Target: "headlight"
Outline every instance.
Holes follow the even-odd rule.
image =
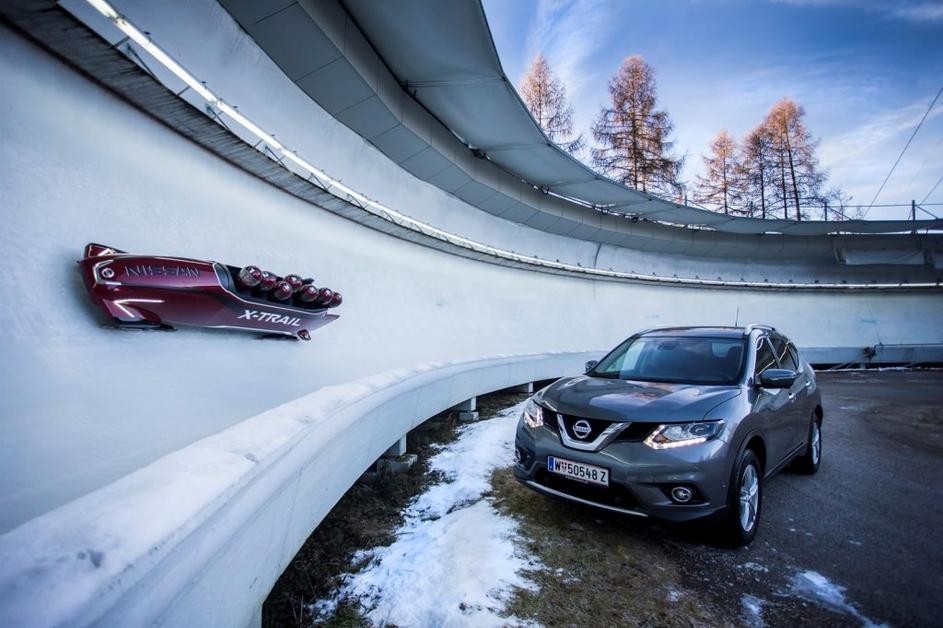
[[[666,449],[699,444],[717,436],[722,432],[724,421],[709,421],[689,423],[660,425],[652,434],[645,439],[644,443],[654,449]]]
[[[523,418],[525,423],[531,428],[540,428],[543,424],[543,415],[542,408],[531,398],[526,402],[523,412]]]

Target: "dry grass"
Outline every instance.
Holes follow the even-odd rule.
[[[518,590],[507,610],[515,616],[549,626],[717,626],[734,624],[713,603],[696,592],[682,587],[677,566],[650,536],[661,536],[648,530],[648,526],[625,517],[595,511],[548,498],[525,488],[514,479],[510,469],[501,469],[493,475],[495,507],[519,521],[521,535],[525,540],[522,549],[539,560],[545,567],[527,574],[539,587],[538,591]]]

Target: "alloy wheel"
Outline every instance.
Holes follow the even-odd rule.
[[[813,420],[812,425],[811,444],[812,460],[813,464],[818,464],[821,453],[821,442],[820,427],[817,421]]]
[[[746,532],[750,532],[756,523],[759,499],[759,479],[758,474],[754,465],[750,464],[746,468],[742,473],[740,485],[740,521],[742,529]]]

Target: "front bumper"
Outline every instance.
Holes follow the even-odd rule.
[[[564,447],[557,432],[546,427],[530,428],[519,421],[516,438],[517,460],[514,466],[515,477],[529,488],[551,496],[625,514],[681,522],[707,517],[726,509],[731,465],[727,457],[728,447],[723,437],[702,444],[666,450],[655,450],[637,441],[615,441],[595,453]],[[610,487],[598,487],[547,472],[548,455],[607,468],[610,472]],[[670,487],[685,486],[694,490],[696,497],[686,504],[675,503],[669,496]]]

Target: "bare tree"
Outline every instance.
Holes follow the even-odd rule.
[[[534,118],[549,140],[572,154],[580,152],[585,144],[581,134],[573,136],[573,108],[567,103],[565,87],[554,75],[544,55],[540,52],[534,59],[527,73],[523,78],[519,86],[519,93]]]
[[[849,194],[845,193],[840,187],[835,186],[831,188],[824,194],[822,199],[823,207],[823,216],[825,220],[848,220],[859,219],[864,215],[861,206],[855,206],[849,205],[854,198]]]
[[[736,143],[732,136],[725,130],[721,130],[710,144],[710,155],[702,156],[706,169],[706,176],[697,176],[694,200],[702,204],[722,209],[726,215],[734,211],[733,205],[740,195],[740,179],[742,172],[739,162]]]
[[[770,138],[775,170],[776,185],[773,189],[776,201],[783,209],[784,217],[788,218],[791,204],[797,220],[807,217],[809,211],[803,210],[803,201],[816,202],[822,199],[821,188],[825,179],[825,173],[820,170],[816,154],[817,143],[805,126],[804,118],[805,110],[792,99],[784,98],[772,106],[763,124]]]
[[[639,56],[627,57],[609,85],[612,106],[603,108],[592,128],[593,135],[599,145],[591,150],[594,167],[613,178],[639,190],[680,198],[683,193],[683,186],[679,180],[683,159],[672,155],[673,142],[669,138],[673,126],[667,113],[656,109],[656,87],[653,69]]]

